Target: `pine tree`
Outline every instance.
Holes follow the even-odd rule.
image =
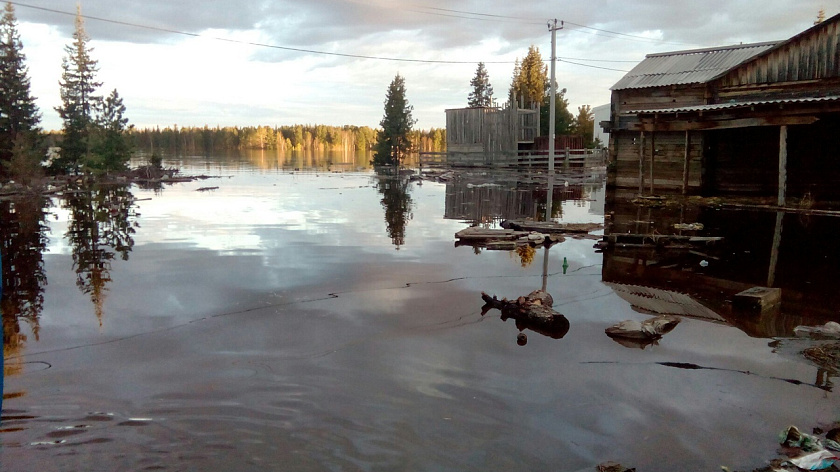
[[[16,167],[22,166],[28,169],[34,169],[40,166],[41,159],[38,152],[40,131],[39,127],[40,115],[34,99],[30,93],[30,81],[25,63],[25,56],[22,52],[22,44],[17,28],[17,23],[12,4],[7,2],[0,24],[0,164],[4,174],[14,174],[10,166],[13,155],[17,156]],[[28,159],[34,162],[21,162],[20,159]]]
[[[493,103],[493,89],[489,82],[489,77],[487,71],[483,62],[479,62],[475,77],[471,80],[470,84],[474,90],[468,95],[468,107],[491,107]]]
[[[381,128],[378,132],[373,164],[378,165],[393,165],[398,167],[403,158],[411,151],[410,133],[416,121],[412,117],[413,106],[409,105],[406,98],[406,92],[404,78],[397,74],[389,86],[386,96],[384,116],[380,123]]]
[[[95,76],[98,69],[97,62],[91,58],[92,49],[87,45],[90,39],[85,30],[80,6],[78,5],[72,44],[65,46],[66,55],[62,61],[62,74],[60,85],[62,105],[56,109],[63,121],[63,135],[60,158],[54,164],[56,170],[76,172],[90,151],[89,137],[94,120],[94,114],[103,99],[94,94],[101,83],[96,81]]]

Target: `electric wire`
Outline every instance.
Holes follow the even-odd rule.
[[[476,64],[478,61],[419,59],[379,56],[324,51],[306,48],[300,48],[214,36],[211,36],[164,27],[141,24],[90,15],[82,14],[81,17],[85,19],[173,34],[197,38],[209,39],[223,42],[309,54],[337,57],[411,63],[444,64]],[[578,61],[593,62],[605,62],[618,63],[622,62],[633,63],[638,61],[557,57],[559,61],[583,67],[623,72],[627,72],[627,70],[585,64]],[[76,13],[50,8],[22,3],[18,1],[9,2],[15,6],[69,16],[76,16]],[[479,61],[487,64],[511,64],[511,61]],[[474,13],[477,15],[502,18],[502,15],[495,15]],[[447,10],[443,9],[432,8],[436,10]],[[513,19],[521,19],[514,17],[509,17]]]

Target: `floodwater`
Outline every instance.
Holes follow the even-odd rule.
[[[474,223],[496,228],[501,218],[541,217],[546,209],[546,188],[532,176],[473,174],[447,183],[380,177],[360,162],[284,165],[260,155],[240,158],[185,158],[174,161],[185,174],[208,174],[214,178],[145,189],[136,186],[83,189],[41,202],[34,198],[0,205],[3,266],[4,392],[0,425],[0,468],[4,471],[136,470],[211,471],[250,470],[316,471],[429,470],[439,471],[588,470],[609,459],[643,471],[754,469],[777,457],[777,433],[792,424],[807,432],[840,420],[834,372],[816,367],[788,346],[795,326],[840,319],[836,243],[839,218],[691,208],[642,208],[607,196],[600,173],[560,177],[551,195],[555,222],[606,222],[606,229],[585,237],[571,237],[547,250],[494,251],[455,244],[455,233]],[[559,340],[527,329],[527,344],[517,345],[517,326],[494,310],[482,316],[481,292],[514,299],[544,285],[571,325]],[[653,252],[649,247],[594,248],[604,233],[676,233],[673,223],[705,223],[700,236],[724,236],[724,245]],[[652,345],[621,344],[606,336],[603,329],[625,319],[643,320],[655,311],[686,314],[674,330]],[[783,287],[782,305],[769,312],[743,314],[732,307],[732,295],[747,287]]]

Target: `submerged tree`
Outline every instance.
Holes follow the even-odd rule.
[[[53,165],[57,171],[77,172],[91,150],[89,138],[94,122],[94,114],[103,99],[94,93],[102,83],[96,81],[97,63],[90,55],[92,49],[87,45],[90,39],[85,30],[80,6],[77,6],[73,42],[65,47],[66,54],[62,62],[62,75],[60,83],[61,106],[56,109],[63,121],[63,136],[60,157]]]
[[[474,78],[471,80],[470,84],[474,90],[468,95],[468,107],[474,108],[477,107],[490,107],[493,103],[493,89],[489,82],[489,76],[483,62],[479,62]]]
[[[389,86],[386,96],[384,115],[380,123],[382,129],[378,131],[377,142],[373,161],[374,165],[391,165],[398,166],[402,160],[411,150],[410,132],[416,121],[412,117],[413,106],[409,105],[406,98],[406,92],[404,78],[397,74]]]
[[[18,159],[17,168],[35,169],[40,167],[42,153],[36,151],[40,143],[40,131],[39,127],[40,115],[30,90],[30,81],[20,38],[17,28],[17,22],[12,4],[7,2],[0,23],[0,164],[3,174],[18,177],[11,165],[14,156]],[[19,162],[25,158],[27,162]]]

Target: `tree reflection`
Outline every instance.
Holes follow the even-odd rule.
[[[36,341],[39,336],[39,318],[44,302],[44,290],[47,280],[42,253],[48,243],[46,220],[49,201],[39,195],[29,195],[13,199],[0,201],[0,249],[2,249],[2,300],[0,304],[2,311],[3,343],[4,358],[18,358],[28,337],[21,331],[21,321],[27,323]],[[19,372],[21,365],[12,363],[4,366],[5,374],[11,375]]]
[[[385,218],[388,234],[397,250],[405,243],[405,231],[407,224],[413,217],[412,209],[413,202],[409,194],[410,181],[407,176],[380,176],[377,187],[382,196],[381,204],[383,205],[385,212]]]
[[[107,291],[107,285],[111,280],[110,276],[111,262],[119,253],[121,260],[127,260],[134,244],[133,236],[136,225],[135,198],[127,186],[99,186],[95,185],[76,189],[67,193],[63,204],[64,208],[70,210],[71,216],[66,236],[71,246],[74,269],[77,275],[76,284],[82,292],[89,295],[93,304],[99,325],[102,326],[103,304]]]

